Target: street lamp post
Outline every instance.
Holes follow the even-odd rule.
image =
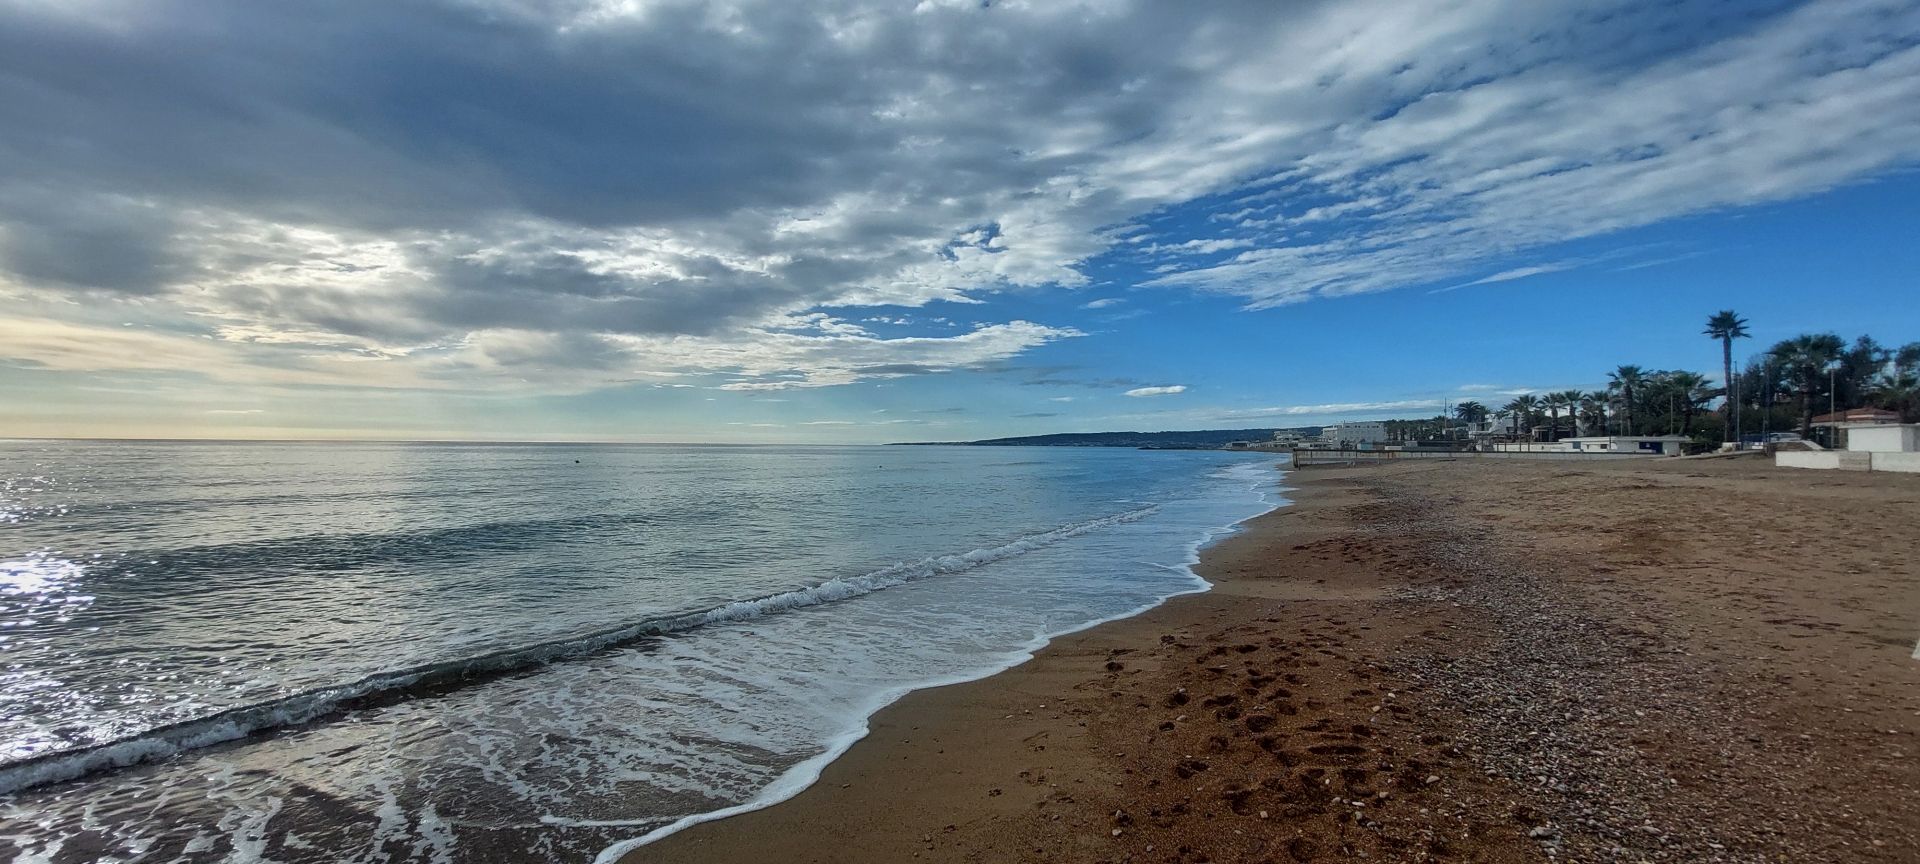
[[[1770,352],[1765,355],[1767,359],[1765,370],[1766,374],[1766,380],[1764,385],[1765,401],[1763,408],[1763,434],[1762,443],[1763,447],[1770,442],[1771,430],[1771,422],[1774,405],[1774,364],[1777,359],[1775,353]]]
[[[1838,421],[1833,415],[1837,414],[1837,374],[1838,364],[1829,367],[1829,411],[1828,440],[1826,446],[1837,448],[1839,444],[1839,430]]]
[[[1735,376],[1733,381],[1728,382],[1728,397],[1732,402],[1732,413],[1733,431],[1736,445],[1735,450],[1741,449],[1742,439],[1742,405],[1740,401],[1738,389],[1740,380],[1744,377],[1744,364],[1741,373]]]

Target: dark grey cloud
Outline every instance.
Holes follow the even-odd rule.
[[[543,364],[572,358],[597,371],[596,339],[669,367],[679,338],[746,368],[822,382],[958,366],[921,360],[934,345],[794,342],[794,318],[812,310],[967,300],[1000,290],[1083,284],[1080,264],[1130,235],[1133,258],[1164,286],[1241,296],[1256,306],[1404,286],[1460,272],[1486,257],[1700,211],[1806,194],[1920,159],[1920,9],[1907,0],[1603,1],[1582,5],[1473,0],[1430,9],[1415,27],[1396,1],[1176,4],[651,2],[629,8],[586,0],[341,0],[327,3],[242,0],[0,2],[0,277],[28,291],[138,297],[147,312],[218,325],[231,338],[403,355],[420,345],[477,344],[491,330],[558,334],[550,353],[506,351],[461,362]],[[1064,332],[1016,327],[944,354],[997,363]],[[1060,373],[1025,384],[1126,389],[1145,382]],[[859,356],[820,376],[775,358],[818,358],[850,347]],[[1200,229],[1167,208],[1197,200],[1217,216]],[[815,320],[821,338],[855,338]]]
[[[408,297],[412,315],[459,329],[527,328],[561,331],[593,331],[632,334],[710,334],[732,325],[755,321],[769,310],[799,300],[803,295],[793,282],[736,270],[709,260],[683,261],[688,273],[680,278],[640,281],[628,276],[595,272],[568,255],[540,254],[501,262],[477,262],[466,258],[441,261],[432,285]]]
[[[12,212],[32,215],[8,222],[0,232],[0,270],[29,283],[53,285],[69,289],[133,295],[153,294],[194,271],[193,263],[173,241],[177,221],[161,209],[118,198],[69,199],[57,194],[24,194],[18,191],[11,195],[0,195],[0,213]]]
[[[226,206],[296,221],[348,222],[367,228],[438,227],[497,212],[530,212],[564,221],[606,225],[726,213],[743,206],[782,206],[812,201],[826,173],[855,170],[817,157],[826,152],[858,153],[884,146],[857,117],[870,90],[843,88],[861,72],[847,57],[807,49],[830,44],[810,15],[773,13],[755,23],[756,37],[794,49],[781,57],[747,51],[694,7],[662,6],[642,26],[589,28],[563,35],[553,17],[454,2],[251,3],[162,1],[119,9],[113,23],[31,6],[0,11],[1,107],[8,152],[50,180]]]

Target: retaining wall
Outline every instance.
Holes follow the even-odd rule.
[[[1920,473],[1920,452],[1878,452],[1868,454],[1871,458],[1871,470],[1907,473]]]
[[[1296,466],[1395,461],[1414,459],[1520,459],[1540,461],[1577,461],[1638,459],[1659,458],[1658,454],[1583,452],[1561,451],[1500,451],[1494,452],[1400,451],[1312,450],[1294,450],[1293,461]]]
[[[1905,473],[1920,473],[1920,453],[1908,452],[1807,451],[1782,451],[1775,454],[1776,466],[1811,469],[1866,471],[1885,471]]]

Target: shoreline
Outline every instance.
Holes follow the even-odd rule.
[[[813,821],[814,797],[834,797],[829,790],[856,789],[855,779],[888,773],[891,761],[913,757],[895,752],[913,746],[910,738],[897,743],[880,739],[880,732],[903,730],[955,737],[958,727],[938,720],[958,703],[971,700],[1003,678],[1021,672],[1052,678],[1052,665],[1086,650],[1089,643],[1136,639],[1140,633],[1162,629],[1164,616],[1184,623],[1188,614],[1183,602],[1212,596],[1235,580],[1238,568],[1218,562],[1236,542],[1266,537],[1270,522],[1309,505],[1324,505],[1317,495],[1304,501],[1287,493],[1302,491],[1299,469],[1275,466],[1274,506],[1195,542],[1186,567],[1206,585],[1114,618],[1099,620],[1048,638],[1019,663],[974,677],[916,688],[902,693],[868,716],[864,734],[819,759],[818,769],[804,786],[780,797],[690,817],[673,826],[610,847],[596,859],[596,864],[642,864],[654,861],[726,861],[747,850],[730,840],[747,839],[747,846],[758,845],[763,826],[746,824],[755,817],[792,813],[801,824]],[[708,834],[719,834],[727,850],[706,848],[714,842]],[[884,856],[872,858],[854,857],[843,860],[894,860]]]
[[[1910,659],[1920,605],[1920,484],[1908,477],[1818,479],[1757,465],[1651,460],[1629,464],[1436,463],[1288,471],[1293,500],[1206,548],[1196,570],[1214,589],[1175,597],[1146,612],[1059,637],[1027,662],[983,679],[912,692],[868,718],[868,732],[798,795],[764,809],[698,825],[627,852],[621,862],[790,861],[1307,861],[1333,859],[1536,861],[1823,860],[1920,861],[1920,763],[1920,666]],[[1871,539],[1849,532],[1873,519]]]
[[[640,851],[687,830],[782,805],[819,784],[826,769],[872,736],[874,718],[919,693],[983,682],[1031,662],[1061,640],[1115,623],[1147,615],[1181,598],[1210,592],[1217,586],[1200,572],[1207,550],[1245,532],[1249,524],[1296,504],[1285,494],[1295,490],[1285,482],[1294,469],[1290,462],[1266,466],[1278,477],[1264,478],[1251,485],[1260,492],[1260,505],[1268,509],[1232,523],[1212,528],[1187,545],[1184,568],[1197,583],[1193,588],[1168,595],[1134,609],[1040,637],[1016,649],[1009,664],[882,693],[878,707],[866,713],[861,729],[833,742],[827,750],[794,766],[749,801],[705,813],[692,814],[636,837],[611,844],[597,855],[594,864],[608,864],[640,858]]]

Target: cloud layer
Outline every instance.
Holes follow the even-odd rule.
[[[1553,267],[1485,267],[1505,254],[1707,210],[1803,195],[1912,162],[1920,153],[1920,7],[1892,1],[1553,4],[1460,0],[1410,14],[1394,1],[1189,8],[1173,4],[1038,2],[807,3],[574,0],[270,3],[241,0],[0,2],[0,288],[14,310],[0,355],[39,368],[188,369],[220,379],[453,388],[510,385],[575,391],[630,381],[691,381],[740,391],[820,386],[992,365],[1083,332],[1061,323],[985,319],[955,332],[883,335],[858,323],[859,308],[975,304],[997,292],[1083,288],[1087,263],[1103,256],[1136,264],[1161,288],[1233,295],[1254,308],[1455,278],[1486,284]]]

